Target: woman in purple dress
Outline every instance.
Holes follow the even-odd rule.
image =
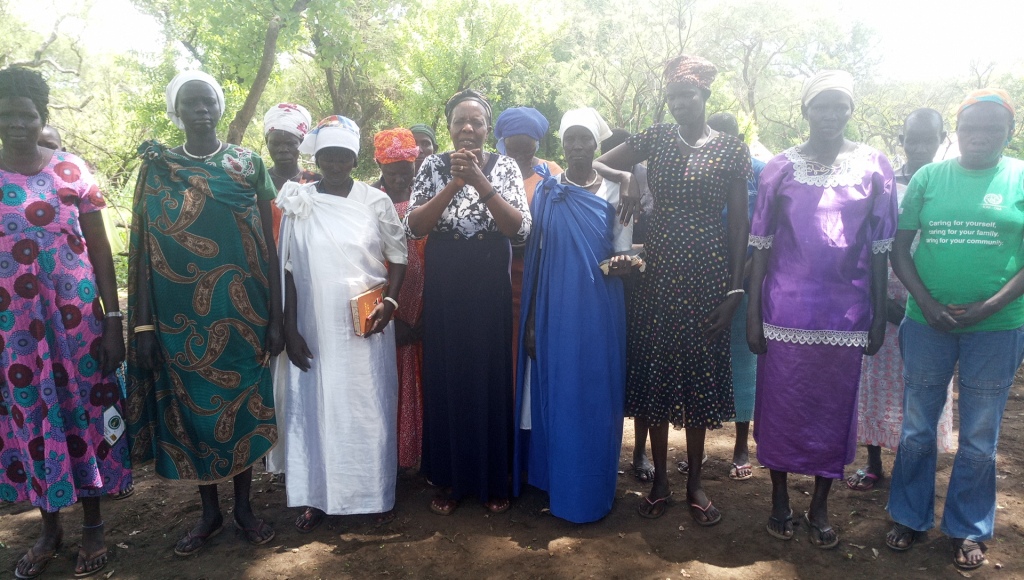
[[[801,96],[802,112],[810,127],[808,141],[773,158],[762,172],[756,209],[751,226],[750,243],[754,248],[747,326],[749,348],[758,355],[754,432],[759,461],[771,470],[773,507],[766,530],[773,536],[788,541],[794,534],[787,485],[789,471],[816,476],[810,510],[804,514],[814,546],[830,549],[838,544],[838,536],[828,523],[827,498],[833,479],[842,478],[844,467],[856,458],[857,396],[863,354],[874,355],[884,340],[887,260],[895,233],[897,214],[895,179],[888,159],[876,149],[844,139],[844,130],[853,113],[852,77],[844,71],[822,71],[805,83]]]
[[[132,485],[127,438],[123,436],[121,388],[115,370],[126,356],[112,255],[100,213],[106,202],[83,159],[36,144],[48,117],[49,88],[38,72],[13,66],[0,71],[0,188],[2,192],[0,248],[0,503],[27,501],[38,508],[42,518],[41,535],[18,562],[13,575],[21,580],[39,576],[58,555],[65,534],[60,510],[82,503],[81,541],[74,570],[76,578],[97,574],[108,562],[100,500],[104,495],[122,493]]]

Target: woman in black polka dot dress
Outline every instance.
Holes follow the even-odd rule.
[[[627,414],[650,429],[652,454],[656,472],[651,493],[639,503],[640,516],[658,518],[666,512],[669,493],[666,467],[669,424],[686,428],[688,463],[687,501],[693,519],[703,527],[717,524],[722,516],[704,493],[700,479],[705,433],[734,416],[729,329],[733,315],[742,298],[743,263],[748,232],[746,180],[751,171],[748,148],[736,138],[713,131],[705,125],[705,105],[717,70],[711,63],[698,57],[681,56],[666,64],[666,101],[677,124],[657,124],[634,136],[598,160],[622,171],[647,159],[649,185],[656,203],[645,246],[647,266],[632,297],[628,342]],[[727,232],[721,221],[722,208],[729,206]]]

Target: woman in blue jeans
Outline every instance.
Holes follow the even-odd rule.
[[[920,533],[934,526],[937,424],[946,398],[946,387],[959,361],[959,448],[954,461],[942,518],[942,531],[954,541],[954,565],[968,571],[984,564],[985,541],[993,536],[996,502],[995,459],[1001,419],[1013,379],[1024,353],[1024,193],[1024,162],[1001,156],[1014,128],[1014,108],[1005,90],[985,89],[971,93],[957,111],[957,129],[960,157],[923,167],[911,180],[902,207],[892,260],[893,269],[912,295],[898,336],[904,361],[904,422],[892,476],[888,510],[895,523],[885,538],[889,547],[900,552],[910,548]],[[921,241],[913,257],[910,245],[920,230]]]

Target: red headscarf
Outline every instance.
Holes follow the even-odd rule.
[[[374,138],[375,158],[378,163],[385,164],[403,161],[415,162],[419,152],[414,135],[410,130],[403,128],[396,128],[378,132]]]
[[[717,67],[709,61],[697,56],[681,55],[670,60],[665,64],[664,77],[666,83],[677,82],[687,82],[693,84],[702,89],[710,92],[711,86],[717,75]]]

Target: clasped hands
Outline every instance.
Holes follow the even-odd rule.
[[[451,154],[451,173],[457,184],[461,186],[468,184],[478,191],[487,189],[489,182],[482,171],[483,159],[483,152],[479,149],[472,150],[460,149]]]

